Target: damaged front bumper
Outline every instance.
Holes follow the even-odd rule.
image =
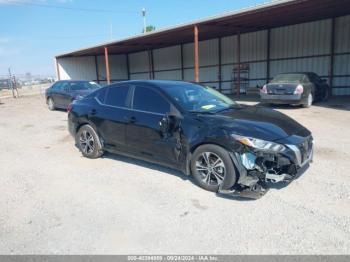
[[[234,185],[221,184],[218,193],[227,195],[244,197],[256,199],[266,194],[271,184],[275,184],[288,183],[300,176],[307,170],[313,158],[313,138],[310,136],[301,143],[296,145],[292,145],[286,144],[287,152],[280,153],[266,152],[247,148],[241,152],[233,152],[230,154],[239,174],[237,183]]]

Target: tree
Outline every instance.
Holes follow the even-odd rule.
[[[146,32],[150,32],[155,30],[156,28],[156,27],[152,25],[148,25],[147,27],[146,25]],[[141,31],[144,33],[144,30]]]

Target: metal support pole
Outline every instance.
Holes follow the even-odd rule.
[[[130,69],[129,58],[129,54],[126,54],[126,59],[127,73],[127,79],[130,80]]]
[[[194,27],[194,77],[195,82],[199,82],[199,51],[198,34],[198,27],[196,24]]]
[[[184,64],[183,49],[183,44],[180,45],[181,59],[181,79],[183,80],[185,79],[184,74]]]
[[[333,85],[334,79],[334,58],[335,40],[335,18],[333,17],[331,21],[331,34],[330,57],[329,77],[330,92],[329,91],[330,96],[332,95],[332,91],[334,84]]]
[[[219,37],[218,40],[218,63],[219,61],[218,70],[218,74],[219,88],[220,93],[222,90],[222,59],[221,55],[222,57],[221,42],[221,37]]]
[[[266,76],[266,82],[269,82],[270,76],[270,41],[271,37],[270,34],[271,32],[269,28],[267,31],[267,59]]]
[[[104,47],[105,57],[105,62],[106,74],[106,78],[108,85],[111,83],[110,78],[110,71],[109,64],[108,49],[107,47]]]
[[[94,57],[95,59],[95,66],[96,78],[98,84],[99,82],[99,76],[98,61],[96,54]]]
[[[240,73],[241,69],[241,65],[240,48],[240,31],[238,31],[237,38],[237,60],[238,64],[237,75],[237,95],[239,98],[240,94],[241,80]]]
[[[55,59],[56,67],[56,72],[57,80],[59,81],[61,79],[60,76],[59,64],[57,58]]]

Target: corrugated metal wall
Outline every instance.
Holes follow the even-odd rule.
[[[60,75],[61,80],[68,80],[72,79],[77,80],[92,80],[96,79],[95,59],[92,55],[88,57],[72,57],[59,59],[57,60],[59,69]]]
[[[270,72],[270,78],[280,73],[287,72],[296,72],[309,71],[314,72],[326,79],[328,78],[330,73],[331,47],[331,31],[332,23],[331,19],[319,21],[272,29],[271,34],[270,57],[271,55]]]
[[[154,75],[155,79],[170,80],[182,80],[181,63],[181,45],[175,46],[153,50],[153,59]]]
[[[126,80],[128,79],[127,68],[126,55],[109,55],[110,76],[111,82],[115,82],[119,81]],[[106,81],[106,74],[105,57],[103,56],[97,56],[98,78],[95,79],[104,84],[104,81]]]
[[[246,82],[248,86],[253,88],[258,85],[260,86],[266,83],[267,60],[267,30],[249,33],[241,35],[240,45],[241,47],[240,53],[241,59],[241,64],[248,68],[248,72],[241,74],[241,78],[248,78]],[[237,68],[238,59],[237,50],[237,36],[229,36],[221,39],[221,50],[222,72],[222,91],[225,93],[231,93],[232,91],[234,76],[234,68]]]
[[[329,81],[331,65],[332,29],[332,19],[318,21],[270,29],[270,49],[268,50],[268,37],[269,32],[265,30],[241,35],[241,64],[248,70],[240,76],[250,88],[263,85],[269,79],[282,72],[313,71]],[[220,78],[219,55],[221,46],[221,88],[223,93],[232,93],[233,86],[234,70],[237,66],[237,35],[209,40],[199,42],[199,59],[200,81],[218,88]],[[193,43],[188,43],[169,47],[152,50],[154,74],[154,78],[158,79],[194,81],[194,52]],[[350,15],[336,18],[334,26],[334,40],[333,93],[337,95],[350,94]],[[94,57],[84,57],[82,58],[65,58],[58,61],[62,79],[76,79],[97,80]],[[130,79],[150,79],[148,51],[135,53],[129,54]],[[127,79],[126,55],[110,55],[111,80],[119,80]],[[101,81],[105,80],[105,73],[104,56],[97,57],[98,65],[98,79]],[[268,69],[268,51],[270,53],[269,76],[267,75]]]
[[[149,59],[148,52],[146,51],[142,51],[144,52],[133,53],[129,55],[130,76],[130,79],[148,79],[150,78],[149,73]]]

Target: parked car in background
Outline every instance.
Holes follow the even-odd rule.
[[[72,101],[82,99],[82,98],[101,87],[97,83],[89,81],[61,80],[63,81],[58,81],[54,83],[51,87],[46,90],[45,94],[47,105],[50,110],[61,109],[67,109],[68,106]]]
[[[304,107],[310,107],[313,102],[327,100],[330,94],[330,89],[328,84],[326,80],[320,78],[317,74],[310,72],[302,72],[300,73],[286,73],[280,74],[274,77],[268,84],[264,85],[260,91],[261,102],[265,103],[278,104],[294,104],[301,105]]]
[[[86,158],[98,158],[106,151],[122,154],[171,167],[193,176],[199,185],[206,190],[230,195],[239,192],[263,194],[266,190],[265,183],[271,181],[275,183],[290,181],[307,168],[312,158],[313,140],[310,131],[289,117],[272,109],[237,104],[229,98],[209,87],[191,83],[176,81],[152,81],[127,81],[104,87],[82,99],[73,102],[68,109],[68,129],[75,138],[76,144]]]
[[[0,90],[5,89],[10,89],[11,87],[11,80],[9,79],[0,79]]]

